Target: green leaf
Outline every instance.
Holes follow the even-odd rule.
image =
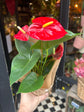
[[[31,73],[27,75],[27,76],[22,82],[20,85],[18,92],[19,93],[23,93],[32,92],[40,88],[41,88],[41,87],[43,84],[43,76],[42,75],[38,77],[37,77],[36,73],[32,72]]]
[[[49,62],[45,64],[43,72],[43,76],[48,74],[50,71],[54,63],[54,60],[50,61]]]
[[[84,112],[84,106],[80,106],[79,109],[76,109],[76,112]]]
[[[12,85],[12,84],[23,76],[32,69],[39,59],[40,55],[39,52],[34,52],[30,57],[26,57],[22,55],[18,54],[19,55],[15,56],[12,62],[11,72],[10,77],[10,85]]]
[[[19,53],[19,54],[23,55],[27,57],[30,56],[30,51],[31,53],[30,48],[31,46],[29,41],[21,41],[17,39],[15,39],[15,44],[17,49]]]
[[[53,48],[54,47],[48,49],[48,56],[52,54],[53,52]],[[43,50],[43,53],[44,57],[47,55],[46,50]],[[58,46],[57,44],[55,47],[55,50]]]
[[[65,42],[73,38],[78,35],[80,35],[80,33],[74,33],[70,31],[66,30],[68,33],[69,34],[66,34],[63,38],[52,41],[42,41],[40,40],[31,47],[31,49],[46,49],[56,46],[54,45],[59,45],[60,43]]]

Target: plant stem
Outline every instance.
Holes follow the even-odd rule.
[[[53,49],[53,54],[55,54],[55,46]]]
[[[47,60],[48,54],[48,49],[46,49],[46,52],[47,54],[43,64],[42,71],[43,72],[44,67]]]

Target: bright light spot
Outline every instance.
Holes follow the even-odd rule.
[[[78,4],[75,4],[74,7],[77,8],[78,8]]]
[[[32,3],[29,3],[29,5],[32,5]]]
[[[60,3],[60,0],[59,0],[55,3]]]
[[[11,24],[8,25],[11,26]]]
[[[18,26],[16,24],[13,26]]]

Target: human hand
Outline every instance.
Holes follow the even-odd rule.
[[[44,100],[47,96],[48,98],[48,93],[45,94],[40,96],[35,96],[34,94],[30,93],[21,93],[21,98],[19,111],[17,112],[33,112],[42,100]]]

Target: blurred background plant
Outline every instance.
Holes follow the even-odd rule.
[[[65,73],[66,77],[72,77],[75,81],[77,78],[77,77],[74,71],[75,64],[74,63],[74,58],[67,57],[66,59],[65,68]]]

